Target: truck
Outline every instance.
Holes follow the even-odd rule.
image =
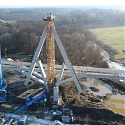
[[[19,124],[20,125],[26,125],[28,121],[28,116],[24,115],[20,117],[18,122]]]
[[[67,123],[72,123],[73,121],[73,111],[70,109],[66,107],[64,108],[62,108],[62,114],[61,118],[62,122]]]

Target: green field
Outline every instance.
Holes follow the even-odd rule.
[[[6,20],[7,23],[12,24],[16,23],[16,20]]]
[[[90,29],[90,31],[91,31],[96,35],[98,40],[100,40],[104,43],[110,46],[115,49],[120,53],[115,55],[116,60],[117,58],[121,58],[125,57],[125,52],[121,52],[124,50],[125,50],[125,26],[120,26],[122,27],[112,27],[104,28]]]

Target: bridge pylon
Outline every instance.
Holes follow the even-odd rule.
[[[75,84],[79,92],[81,93],[82,91],[81,87],[75,73],[70,61],[69,61],[68,57],[66,53],[59,37],[55,28],[54,23],[54,18],[46,17],[48,18],[44,19],[46,23],[46,24],[41,37],[35,53],[29,70],[26,74],[26,79],[24,85],[26,85],[27,86],[30,79],[31,78],[35,77],[37,76],[33,76],[34,69],[37,63],[40,70],[40,74],[42,78],[43,79],[39,81],[44,84],[46,88],[47,92],[49,92],[49,87],[48,83],[51,84],[50,81],[55,79],[53,78],[56,77],[55,70],[55,42],[58,46],[64,60],[64,64],[63,62],[62,67],[59,74],[56,76],[58,76],[57,81],[55,84],[55,86],[59,86],[61,83],[65,83],[70,81],[74,81]],[[47,47],[46,49],[48,50],[47,55],[47,73],[48,73],[47,75],[42,65],[42,63],[39,59],[39,56],[42,49],[43,45],[45,41],[46,40],[48,49]],[[61,82],[61,78],[62,78],[65,65],[66,65],[69,71],[71,78],[66,79],[62,81]],[[55,37],[55,41],[54,40]]]

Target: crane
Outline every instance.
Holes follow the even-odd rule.
[[[28,98],[25,103],[25,105],[21,107],[13,113],[4,118],[4,121],[8,121],[7,120],[15,115],[25,109],[29,106],[38,101],[39,100],[43,100],[43,102],[46,98],[46,94],[44,93],[41,94],[35,98],[34,99],[30,99]]]
[[[47,96],[51,97],[51,94],[53,94],[53,105],[58,105],[59,97],[58,88],[64,71],[65,63],[67,67],[71,76],[72,77],[64,80],[65,82],[74,81],[79,92],[82,92],[82,90],[77,78],[74,71],[72,66],[64,49],[60,39],[54,26],[54,21],[55,17],[53,14],[49,13],[42,19],[45,21],[45,27],[39,43],[35,53],[31,64],[28,72],[23,71],[27,77],[26,78],[24,85],[26,85],[27,87],[29,79],[31,78],[37,81],[38,82],[43,83],[45,86],[47,94]],[[64,62],[62,65],[61,70],[56,81],[55,62],[55,42],[56,41],[57,44],[59,48],[61,53],[64,60]],[[47,76],[46,74],[43,67],[41,60],[39,60],[39,56],[43,46],[45,39],[46,41],[46,46],[47,64]],[[17,113],[23,110],[30,105],[38,100],[45,97],[42,95],[32,100],[30,100],[22,107],[9,116],[5,118],[5,120]],[[69,122],[69,118],[73,116],[72,111],[71,113],[69,109],[63,109],[62,121],[64,121]],[[34,73],[34,69],[36,66],[38,67],[40,71],[36,73],[35,71]],[[55,41],[54,41],[54,39],[55,37]]]
[[[49,13],[45,16],[48,16],[42,19],[45,21],[47,29],[46,34],[46,48],[47,62],[47,75],[48,79],[47,77],[48,80],[48,84],[50,84],[49,87],[54,80],[55,78],[55,43],[53,34],[51,28],[54,24],[54,22],[55,16],[53,14]]]
[[[81,93],[82,91],[81,87],[75,73],[66,53],[59,37],[55,28],[54,23],[55,17],[52,13],[48,13],[43,19],[45,22],[45,27],[44,29],[35,53],[31,64],[28,72],[25,72],[24,70],[26,77],[26,81],[25,79],[24,85],[27,86],[30,79],[30,78],[37,81],[38,82],[44,84],[47,92],[50,93],[54,90],[54,87],[57,87],[57,90],[61,82],[61,79],[64,71],[65,65],[66,65],[69,71],[71,78],[65,79],[65,83],[67,82],[74,81],[79,92]],[[55,42],[56,42],[58,46],[64,60],[64,62],[61,69],[60,74],[57,75],[57,82],[56,80],[55,63]],[[47,65],[47,69],[46,73],[45,71],[42,64],[41,60],[39,60],[40,53],[42,49],[43,45],[46,40],[46,47]],[[34,70],[36,66],[39,68],[40,72],[34,75]],[[41,80],[40,78],[41,76]],[[55,38],[55,41],[54,40]]]
[[[47,74],[48,78],[49,90],[51,90],[51,88],[53,92],[53,88],[55,86],[59,86],[56,84],[59,84],[61,78],[63,73],[64,65],[62,65],[62,71],[60,73],[59,77],[56,79],[59,81],[56,81],[55,72],[55,44],[54,37],[55,37],[57,44],[60,50],[64,60],[70,71],[70,73],[74,81],[75,83],[76,81],[76,86],[78,87],[78,91],[80,92],[82,91],[80,86],[79,85],[79,84],[74,71],[71,65],[71,63],[68,58],[62,44],[61,43],[61,42],[56,32],[54,25],[55,15],[51,14],[53,13],[48,13],[43,19],[46,23],[46,47],[47,63]]]
[[[0,103],[2,103],[6,101],[6,90],[7,86],[4,82],[2,74],[2,70],[1,65],[2,61],[1,56],[1,42],[0,45]]]

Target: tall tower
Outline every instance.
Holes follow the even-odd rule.
[[[55,28],[54,23],[55,16],[53,14],[49,13],[42,19],[44,20],[46,25],[44,29],[41,37],[37,48],[32,61],[29,71],[26,74],[25,72],[26,77],[27,75],[24,85],[26,85],[27,87],[29,79],[31,78],[36,81],[45,85],[47,92],[51,92],[50,93],[53,91],[53,87],[56,88],[62,83],[71,82],[69,81],[74,81],[79,92],[82,92],[82,90],[78,80],[73,69],[71,64],[65,51],[62,44],[60,39]],[[63,63],[59,74],[58,74],[57,82],[55,79],[55,44],[56,41],[57,45],[58,46],[64,60],[64,63]],[[46,74],[41,61],[39,60],[39,56],[43,46],[45,39],[46,41],[46,46],[47,64],[47,76]],[[66,80],[61,80],[64,70],[65,66],[66,65],[69,71],[71,78],[65,79]],[[35,71],[34,73],[36,63],[40,71],[40,73],[39,73]],[[55,42],[54,40],[55,38]]]
[[[52,20],[47,20],[46,23],[47,30],[46,37],[46,49],[47,63],[47,75],[48,83],[52,83],[53,79],[54,81],[55,75],[55,43],[53,34],[51,28],[53,24],[54,26],[54,21]]]
[[[48,83],[52,83],[55,77],[55,43],[54,38],[51,27],[54,26],[54,22],[55,16],[53,14],[49,13],[48,13],[45,18],[42,19],[45,21],[46,25],[46,30],[47,28],[46,35],[46,50],[47,64],[47,77]]]

